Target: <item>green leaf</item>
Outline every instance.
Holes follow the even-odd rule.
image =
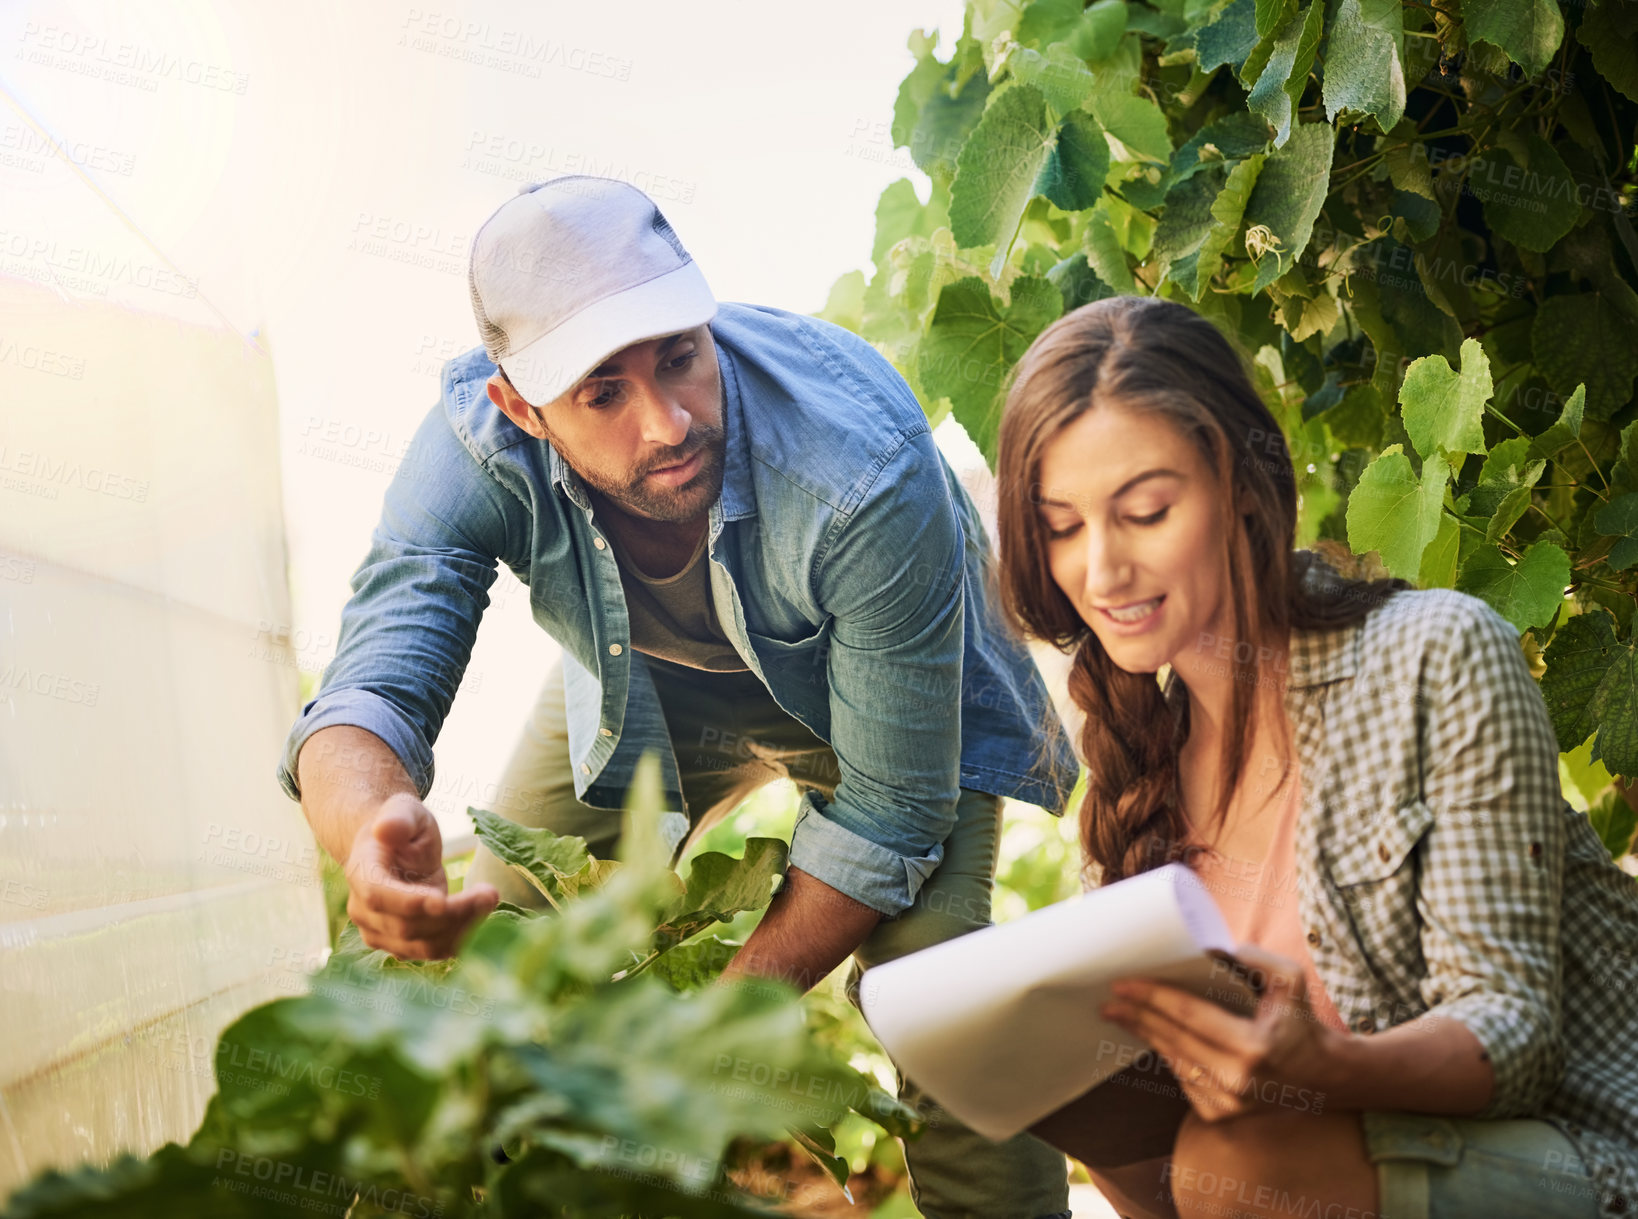
[[[485,810],[469,809],[479,841],[503,862],[509,865],[555,905],[577,894],[581,888],[600,884],[609,874],[612,862],[595,860],[589,853],[584,838],[558,835],[549,830],[527,827]]]
[[[1478,341],[1470,338],[1461,343],[1461,373],[1454,371],[1442,355],[1420,357],[1407,368],[1399,393],[1404,427],[1419,455],[1428,460],[1441,448],[1451,453],[1484,452],[1485,446],[1482,424],[1483,409],[1493,392],[1488,359]]]
[[[1140,157],[1161,164],[1167,163],[1173,152],[1166,116],[1154,102],[1145,97],[1129,93],[1094,92],[1088,102],[1088,107],[1103,127],[1129,149]]]
[[[1486,527],[1486,540],[1494,545],[1499,543],[1528,509],[1532,500],[1531,485],[1522,485],[1508,489],[1496,506]],[[1537,476],[1546,463],[1538,463]]]
[[[1059,42],[1067,37],[1082,18],[1083,6],[1080,0],[1031,0],[1023,8],[1015,30],[1015,37],[1020,43],[1043,47]]]
[[[1109,200],[1103,197],[1087,216],[1085,239],[1085,253],[1091,265],[1101,279],[1122,294],[1134,294],[1139,291],[1126,259],[1126,253],[1111,218]]]
[[[1567,797],[1580,806],[1590,805],[1611,785],[1612,777],[1602,763],[1591,760],[1591,743],[1589,739],[1571,750],[1561,752],[1560,762],[1561,784],[1565,789]]]
[[[743,857],[737,858],[718,852],[703,853],[694,859],[684,893],[675,900],[653,935],[654,952],[664,953],[715,923],[727,923],[740,913],[762,909],[773,897],[773,882],[785,873],[788,849],[782,840],[763,838],[748,838]]]
[[[1268,38],[1288,20],[1295,8],[1296,0],[1256,0],[1255,27],[1260,38]]]
[[[1003,380],[1033,339],[1063,311],[1063,299],[1057,288],[1046,279],[1025,276],[1013,281],[1011,305],[1000,307],[981,278],[968,276],[944,287],[918,352],[917,372],[929,395],[950,398],[953,413],[987,456],[993,459],[997,423],[996,408]]]
[[[680,944],[653,960],[649,970],[677,991],[697,990],[716,980],[743,946],[711,934]]]
[[[1348,542],[1355,554],[1377,551],[1391,574],[1413,579],[1419,571],[1424,552],[1439,532],[1442,503],[1451,468],[1441,459],[1425,460],[1420,478],[1416,476],[1400,444],[1389,446],[1367,467],[1349,497],[1346,516]]]
[[[927,204],[922,203],[909,179],[900,178],[885,188],[878,201],[875,214],[876,225],[871,258],[878,268],[885,267],[889,250],[899,242],[909,237],[931,237],[938,229],[947,225],[947,202],[938,198],[941,192],[935,187]]]
[[[890,131],[895,147],[911,144],[923,108],[947,79],[948,65],[938,60],[934,54],[939,37],[936,31],[931,36],[917,29],[909,37],[908,46],[916,62],[901,84],[896,95]]]
[[[1564,551],[1553,543],[1537,542],[1529,547],[1517,563],[1510,562],[1495,546],[1486,545],[1474,552],[1463,565],[1457,583],[1459,590],[1481,597],[1520,631],[1547,625],[1559,611],[1570,577],[1570,559]]]
[[[1107,59],[1116,53],[1127,27],[1128,12],[1125,0],[1097,0],[1085,10],[1067,37],[1070,49],[1083,60],[1093,63]]]
[[[915,165],[935,179],[947,179],[956,169],[956,156],[983,113],[990,90],[979,43],[963,37],[947,65],[932,58],[937,37],[911,36],[911,52],[918,54],[918,62],[903,82],[895,104],[892,131],[895,145],[908,147]]]
[[[1067,312],[1084,304],[1116,295],[1115,291],[1102,281],[1092,269],[1084,253],[1078,252],[1056,264],[1047,272],[1047,279],[1059,289],[1063,299],[1063,312]]]
[[[1448,513],[1443,513],[1440,518],[1438,532],[1423,554],[1416,581],[1420,588],[1451,588],[1455,586],[1459,560],[1461,527],[1456,518]]]
[[[1041,193],[1066,210],[1082,210],[1096,202],[1108,171],[1108,148],[1094,117],[1084,111],[1073,111],[1055,131],[1050,124],[1043,95],[1032,86],[1019,84],[1006,89],[987,110],[960,153],[951,192],[950,223],[958,247],[997,246],[997,264],[1016,233],[1026,207],[1034,196]]]
[[[1015,50],[1009,62],[1009,67],[1016,80],[1040,91],[1052,113],[1062,117],[1079,108],[1093,90],[1096,79],[1082,60],[1064,43],[1054,43],[1044,54],[1024,47]]]
[[[1325,412],[1322,418],[1337,443],[1344,446],[1365,448],[1375,450],[1381,448],[1386,417],[1386,411],[1382,397],[1374,385],[1366,383],[1350,387],[1337,405]]]
[[[1211,23],[1195,32],[1193,42],[1200,71],[1208,71],[1225,64],[1237,66],[1254,50],[1259,39],[1256,21],[1258,0],[1232,0]]]
[[[1533,454],[1546,458],[1552,457],[1575,441],[1579,437],[1584,414],[1585,400],[1585,385],[1581,383],[1566,401],[1558,420],[1532,441],[1531,450]]]
[[[1391,216],[1403,223],[1395,226],[1395,230],[1403,229],[1403,237],[1409,238],[1409,245],[1425,242],[1436,236],[1444,214],[1438,203],[1417,192],[1408,190],[1396,190]]]
[[[854,1204],[853,1195],[846,1185],[851,1174],[848,1159],[836,1154],[834,1142],[828,1131],[806,1128],[796,1128],[791,1131],[797,1144],[815,1163],[819,1165],[839,1188],[849,1204]]]
[[[1531,328],[1533,362],[1553,389],[1563,395],[1584,384],[1586,413],[1593,420],[1607,420],[1631,400],[1633,378],[1638,375],[1638,329],[1598,293],[1570,295],[1548,295],[1541,303]]]
[[[1593,65],[1609,84],[1632,101],[1638,102],[1638,6],[1613,0],[1603,1],[1585,6],[1576,37],[1591,53]]]
[[[1085,111],[1077,110],[1070,113],[1058,128],[1055,141],[1040,172],[1036,191],[1062,210],[1078,211],[1090,208],[1098,202],[1108,170],[1110,157],[1108,144],[1096,118]]]
[[[1150,255],[1165,278],[1172,263],[1183,256],[1195,253],[1214,227],[1213,204],[1222,192],[1227,177],[1224,171],[1214,165],[1206,172],[1191,176],[1168,194],[1154,234]],[[1197,297],[1193,290],[1192,280],[1185,286]]]
[[[1233,161],[1267,149],[1270,137],[1266,120],[1244,110],[1236,110],[1200,129],[1173,153],[1170,165],[1161,175],[1159,181],[1151,184],[1142,179],[1124,183],[1120,190],[1136,206],[1147,208],[1157,206],[1166,199],[1169,192],[1199,173],[1209,170],[1222,172],[1225,160]]]
[[[1585,742],[1599,726],[1591,710],[1597,687],[1625,649],[1616,641],[1611,616],[1597,608],[1570,617],[1555,633],[1544,654],[1546,670],[1541,680],[1541,689],[1561,752],[1571,751]]]
[[[1276,130],[1274,141],[1276,147],[1284,146],[1290,135],[1296,111],[1313,65],[1323,25],[1323,0],[1313,0],[1305,10],[1289,20],[1274,37],[1268,58],[1247,98],[1247,109],[1268,121]]]
[[[1341,0],[1327,32],[1322,98],[1327,119],[1334,122],[1343,109],[1373,116],[1383,133],[1390,131],[1403,116],[1406,100],[1403,43],[1403,0]]]
[[[1594,739],[1593,757],[1602,762],[1613,775],[1628,776],[1638,774],[1638,652],[1628,647],[1620,653],[1600,682],[1589,709],[1590,717],[1597,726],[1597,734]]]
[[[1010,242],[1029,200],[1038,192],[1037,181],[1052,147],[1052,130],[1041,93],[1029,85],[1017,85],[996,96],[961,149],[951,193],[950,222],[957,246],[972,247]]]
[[[1221,267],[1223,253],[1239,231],[1244,214],[1265,163],[1263,154],[1254,155],[1231,166],[1222,190],[1212,204],[1210,210],[1213,223],[1200,245],[1192,269],[1192,284],[1186,282],[1183,276],[1176,277],[1197,300]]]
[[[1523,164],[1506,148],[1493,149],[1472,161],[1463,188],[1483,201],[1486,221],[1497,234],[1523,249],[1546,253],[1573,228],[1580,212],[1577,181],[1550,143],[1531,133],[1522,140],[1521,151],[1527,152],[1528,164]]]
[[[863,272],[856,270],[846,273],[837,279],[831,288],[825,304],[815,315],[859,334],[862,327],[867,282]]]
[[[1296,263],[1307,247],[1328,190],[1335,136],[1328,124],[1299,124],[1286,143],[1268,155],[1245,211],[1249,250],[1253,230],[1266,230],[1265,252],[1260,255],[1254,290],[1261,291]]]
[[[1587,809],[1588,818],[1606,849],[1614,859],[1620,859],[1631,851],[1635,830],[1638,831],[1638,815],[1619,791],[1611,790]]]
[[[1614,571],[1623,571],[1638,563],[1638,493],[1628,493],[1614,499],[1600,509],[1593,520],[1600,535],[1619,538],[1607,557],[1608,564]]]
[[[1557,0],[1461,0],[1462,21],[1470,41],[1484,40],[1498,47],[1531,76],[1547,69],[1562,41],[1565,23]]]

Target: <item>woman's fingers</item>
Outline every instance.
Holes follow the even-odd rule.
[[[1253,1021],[1236,1015],[1214,1003],[1171,985],[1138,980],[1124,981],[1115,983],[1114,992],[1134,1003],[1157,1012],[1179,1027],[1190,1031],[1205,1041],[1223,1050],[1230,1051],[1248,1042],[1254,1026]]]

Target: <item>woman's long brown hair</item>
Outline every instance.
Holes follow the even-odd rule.
[[[1034,341],[1013,372],[1000,426],[997,470],[999,571],[1003,605],[1017,628],[1074,655],[1067,692],[1085,716],[1080,749],[1089,774],[1079,817],[1082,852],[1108,883],[1179,858],[1190,827],[1182,809],[1178,758],[1188,734],[1187,698],[1168,698],[1153,674],[1126,672],[1114,664],[1049,571],[1044,523],[1038,511],[1041,458],[1048,443],[1078,416],[1103,404],[1160,416],[1196,444],[1217,481],[1226,533],[1227,567],[1234,640],[1254,644],[1231,647],[1234,697],[1220,757],[1219,822],[1245,770],[1262,676],[1258,643],[1286,638],[1289,629],[1334,628],[1358,622],[1389,593],[1411,586],[1403,580],[1357,580],[1341,578],[1312,552],[1294,550],[1298,504],[1291,457],[1279,425],[1253,387],[1244,360],[1212,323],[1185,306],[1157,298],[1119,296],[1081,306],[1054,322]]]

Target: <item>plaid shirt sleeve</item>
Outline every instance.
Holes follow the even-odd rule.
[[[1483,1044],[1494,1069],[1493,1099],[1477,1117],[1502,1118],[1535,1113],[1559,1085],[1564,1069],[1560,998],[1562,969],[1560,932],[1565,833],[1555,738],[1542,697],[1520,651],[1516,630],[1493,609],[1473,598],[1449,606],[1455,620],[1436,635],[1445,645],[1425,658],[1424,798],[1434,815],[1424,847],[1418,899],[1426,971],[1421,996],[1439,1015],[1461,1020]]]

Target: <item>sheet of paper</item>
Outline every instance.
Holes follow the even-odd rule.
[[[861,1002],[868,1022],[897,1065],[961,1121],[993,1140],[1007,1139],[1132,1063],[1148,1046],[1097,1015],[1112,980],[1133,975],[1172,981],[1230,1007],[1246,1005],[1251,992],[1228,965],[1207,952],[1232,952],[1234,944],[1210,896],[1187,866],[1172,864],[876,967],[861,980]]]

